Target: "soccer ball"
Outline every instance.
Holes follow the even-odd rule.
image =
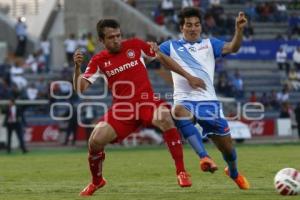
[[[300,172],[293,168],[284,168],[277,172],[277,173],[274,178],[274,182],[275,188],[279,194],[284,195],[296,195],[300,193]]]

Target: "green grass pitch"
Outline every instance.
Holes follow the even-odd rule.
[[[214,174],[200,172],[198,159],[192,150],[185,146],[185,157],[186,167],[192,176],[193,184],[192,188],[180,188],[177,184],[172,160],[165,147],[130,148],[108,149],[104,169],[104,175],[108,181],[107,185],[96,193],[90,199],[113,200],[139,200],[146,199],[153,200],[157,199],[164,200],[224,200],[228,199],[241,200],[255,200],[260,199],[269,200],[284,199],[276,193],[273,186],[273,177],[278,170],[285,167],[291,167],[300,169],[300,146],[295,144],[285,144],[281,145],[237,145],[239,169],[248,177],[251,184],[251,189],[247,191],[239,190],[231,179],[225,176],[223,170],[225,165],[219,152],[212,145],[207,145],[208,150],[219,166],[219,170]],[[33,150],[28,154],[14,153],[10,156],[0,151],[0,200],[66,200],[83,199],[77,195],[84,186],[88,183],[90,179],[87,162],[87,153],[85,149],[78,149],[74,150],[66,149],[56,150]],[[300,199],[299,195],[288,199]]]

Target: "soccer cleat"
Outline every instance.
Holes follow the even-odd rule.
[[[244,176],[239,173],[238,174],[237,178],[233,179],[232,180],[237,184],[240,189],[247,190],[250,188],[250,184],[249,183],[245,176]],[[229,172],[228,166],[227,168],[226,166],[225,170],[224,170],[226,175],[230,177]]]
[[[187,172],[184,171],[180,172],[177,176],[177,180],[180,187],[190,187],[192,185],[192,181],[190,180],[190,176]]]
[[[207,156],[203,158],[200,161],[200,166],[201,170],[205,172],[209,172],[214,173],[217,169],[218,171],[218,168],[214,161],[209,157]]]
[[[94,192],[100,188],[103,188],[101,187],[105,186],[106,182],[107,181],[103,178],[100,183],[99,185],[96,185],[92,183],[90,183],[80,192],[80,196],[92,196]]]

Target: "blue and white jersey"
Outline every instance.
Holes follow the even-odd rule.
[[[185,70],[192,75],[200,78],[205,82],[206,86],[206,90],[200,89],[193,89],[185,78],[174,72],[171,71],[174,85],[174,93],[173,97],[175,102],[181,102],[186,100],[193,101],[213,101],[217,100],[217,99],[213,83],[214,79],[215,63],[215,59],[222,56],[222,50],[225,42],[214,38],[207,39],[200,39],[199,41],[191,43],[184,40],[185,39],[175,40],[170,40],[165,42],[160,45],[160,51],[169,56],[173,59]]]

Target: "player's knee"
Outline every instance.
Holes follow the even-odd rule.
[[[89,148],[94,150],[103,149],[105,145],[100,141],[95,138],[97,137],[90,137],[89,140]]]
[[[156,125],[161,129],[164,131],[169,129],[175,127],[173,120],[170,113],[164,112],[166,113],[162,113],[161,117],[157,120],[156,121]]]
[[[172,117],[173,115],[174,119],[179,120],[183,118],[185,119],[192,118],[192,116],[190,112],[185,108],[181,105],[176,105],[172,110]]]
[[[90,147],[96,148],[99,147],[104,147],[106,144],[105,137],[105,133],[99,128],[95,127],[91,136],[89,139],[89,143]]]

